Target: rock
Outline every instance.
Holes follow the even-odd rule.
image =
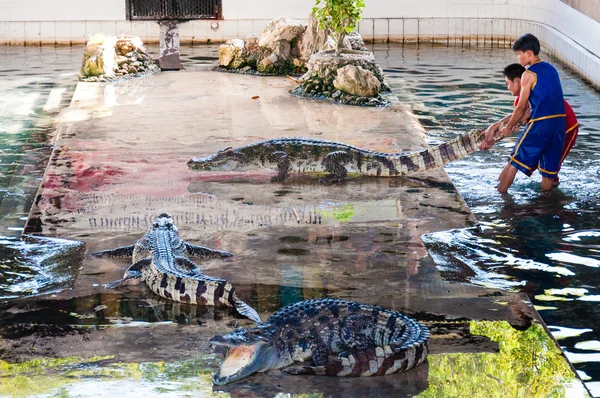
[[[244,48],[245,44],[243,40],[239,39],[232,39],[219,46],[219,66],[228,67],[235,67],[230,64],[234,63],[239,65],[243,62],[239,59],[243,59]]]
[[[330,96],[334,99],[336,99],[341,96],[342,92],[339,90],[337,90]]]
[[[292,41],[297,41],[306,30],[307,26],[305,22],[289,19],[286,17],[280,17],[279,19],[270,21],[266,26],[260,36],[258,44],[261,47],[266,47],[275,50],[272,46],[277,47],[280,41],[286,41],[291,44]]]
[[[244,39],[244,54],[246,57],[256,53],[260,51],[259,40],[260,36],[257,34],[252,34]]]
[[[308,26],[299,42],[298,46],[300,50],[300,58],[306,63],[311,55],[321,50],[330,38],[328,34],[328,30],[320,30],[318,27],[318,22],[312,13],[309,17]]]
[[[377,95],[381,87],[381,83],[373,73],[358,66],[351,65],[347,65],[337,70],[337,76],[333,82],[334,87],[337,89],[356,96],[365,97],[373,97]]]
[[[127,57],[126,57],[119,55],[115,57],[115,61],[119,66],[128,61]]]
[[[358,32],[352,32],[347,35],[345,39],[347,39],[350,45],[350,49],[362,51],[368,51],[368,49],[365,45],[363,40],[361,36]]]
[[[250,65],[254,68],[256,68],[257,63],[262,53],[261,49],[258,45],[259,35],[254,34],[249,36],[244,39],[244,45],[243,56],[246,65]]]
[[[279,59],[276,54],[271,53],[271,54],[261,59],[257,64],[257,72],[268,74],[277,73],[277,65]]]

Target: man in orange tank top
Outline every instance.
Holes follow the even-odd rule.
[[[562,163],[574,145],[578,135],[578,120],[571,106],[565,99],[566,121],[566,133],[563,150],[558,170],[560,170]],[[518,105],[520,97],[521,85],[521,77],[526,69],[520,63],[516,63],[508,65],[504,68],[503,73],[507,87],[511,94],[516,97],[514,101],[514,108]],[[484,133],[493,134],[503,125],[507,123],[512,115],[507,116],[489,126]],[[530,113],[528,108],[520,122],[527,122],[530,118]],[[481,144],[480,149],[486,150],[492,147],[485,142]],[[560,183],[557,175],[552,185],[556,186]],[[501,172],[499,179],[503,176]],[[533,173],[534,169],[529,174]]]

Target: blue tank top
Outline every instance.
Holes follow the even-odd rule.
[[[565,108],[562,87],[558,73],[554,67],[550,64],[542,61],[538,61],[529,67],[526,73],[534,73],[536,78],[530,94],[529,101],[531,112],[531,120],[542,118],[556,117],[565,116]]]

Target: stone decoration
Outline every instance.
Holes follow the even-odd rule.
[[[282,17],[278,19],[270,21],[260,35],[252,35],[243,40],[239,39],[229,40],[219,47],[219,66],[220,70],[267,75],[279,75],[300,72],[305,63],[299,62],[300,54],[299,43],[307,27],[306,23]]]
[[[347,65],[337,70],[337,76],[332,83],[335,89],[340,90],[349,94],[361,97],[375,97],[379,92],[381,87],[381,83],[370,70],[365,70],[359,66]]]
[[[307,62],[314,53],[323,50],[333,50],[335,43],[327,30],[319,30],[316,18],[311,13],[308,25],[304,22],[283,17],[269,22],[261,34],[254,34],[243,39],[231,39],[219,47],[219,65],[217,70],[229,72],[263,75],[277,75],[294,74],[299,75],[307,70]],[[358,33],[353,33],[346,37],[343,44],[345,49],[365,49],[362,39]]]
[[[122,35],[109,37],[99,35],[92,38],[88,42],[84,51],[82,65],[80,73],[78,77],[80,81],[94,82],[102,82],[113,81],[146,75],[158,72],[160,69],[155,65],[139,37]]]
[[[293,94],[305,97],[322,99],[347,104],[369,106],[387,106],[390,102],[384,98],[380,92],[391,92],[384,80],[383,70],[375,61],[374,55],[370,52],[351,50],[343,50],[340,56],[336,56],[334,50],[327,50],[312,55],[307,63],[307,72],[299,79],[300,85],[292,90]],[[355,89],[335,87],[334,81],[338,78],[338,70],[346,71],[345,67],[349,65],[354,66],[356,70],[360,69],[364,75],[367,70],[372,78],[368,77],[364,79],[370,81],[370,88],[360,91]],[[378,86],[373,79],[380,83],[376,94],[373,89]]]

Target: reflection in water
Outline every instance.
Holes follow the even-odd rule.
[[[50,155],[51,147],[51,137],[53,133],[52,114],[68,105],[76,84],[77,66],[81,60],[81,54],[77,49],[45,47],[33,48],[0,46],[0,125],[0,236],[18,236],[23,227]]]
[[[232,385],[213,387],[211,377],[220,362],[219,356],[212,354],[194,354],[194,358],[170,362],[140,363],[114,363],[111,357],[73,358],[38,360],[12,365],[0,361],[0,394],[18,396],[59,393],[63,396],[85,395],[92,388],[96,397],[111,397],[134,388],[137,393],[166,396],[230,396],[234,397],[263,396],[352,396],[385,397],[408,396],[431,397],[514,397],[585,396],[582,386],[578,384],[554,343],[545,333],[540,325],[535,324],[525,331],[517,331],[505,322],[479,322],[471,321],[471,333],[488,337],[499,343],[500,352],[432,354],[426,363],[408,372],[388,376],[367,378],[336,378],[313,376],[291,376],[277,371],[259,374]]]
[[[63,289],[72,285],[79,272],[83,259],[85,247],[82,242],[28,235],[23,235],[20,239],[8,238],[0,239],[0,267],[2,271],[0,275],[0,299],[14,298],[40,294]]]
[[[66,326],[108,326],[112,325],[125,326],[129,324],[135,324],[165,322],[175,323],[179,325],[198,325],[210,327],[221,321],[231,318],[236,319],[236,323],[246,324],[246,319],[239,315],[232,307],[217,307],[196,305],[176,302],[164,299],[156,295],[147,288],[142,291],[133,293],[129,292],[122,295],[112,294],[101,294],[64,300],[51,299],[30,301],[26,300],[11,301],[0,307],[1,334],[12,338],[29,333],[32,333],[41,328],[49,328],[53,325]],[[23,325],[33,325],[39,324],[40,328],[23,327]]]
[[[541,325],[535,323],[525,331],[517,331],[505,322],[471,321],[471,333],[486,336],[499,343],[500,353],[463,353],[436,355],[429,355],[429,389],[418,396],[421,397],[541,397],[554,397],[575,396],[582,397],[587,395],[583,387],[573,375],[569,366],[563,359],[560,351]]]
[[[162,362],[152,363],[110,363],[110,357],[73,358],[38,360],[11,365],[0,360],[0,394],[14,396],[37,396],[51,394],[55,396],[89,396],[92,390],[95,397],[110,397],[128,395],[128,391],[135,391],[136,396],[153,395],[181,397],[183,393],[195,396],[220,396],[212,393],[212,370],[217,367],[217,358],[213,355],[203,355],[193,359],[169,363]]]

